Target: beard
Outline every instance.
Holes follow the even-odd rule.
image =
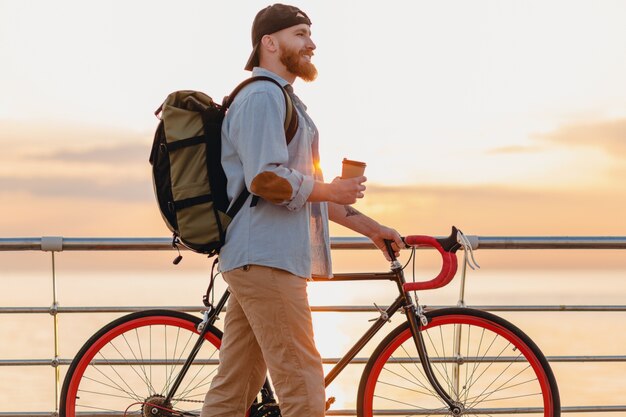
[[[318,73],[316,67],[310,62],[304,62],[301,57],[306,53],[306,48],[298,51],[281,47],[280,48],[280,60],[285,66],[289,72],[299,77],[306,82],[310,82],[315,80]]]

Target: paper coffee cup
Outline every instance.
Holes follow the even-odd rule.
[[[343,179],[352,178],[356,177],[363,176],[365,169],[366,163],[358,161],[351,160],[344,158],[342,162],[342,173],[341,178]]]

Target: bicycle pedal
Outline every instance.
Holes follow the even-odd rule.
[[[266,403],[264,404],[255,404],[251,407],[249,417],[282,417],[278,403]]]

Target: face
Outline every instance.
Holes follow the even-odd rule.
[[[311,59],[314,54],[313,52],[316,47],[311,38],[310,26],[304,24],[300,24],[280,31],[275,34],[278,40],[279,56],[280,61],[286,68],[291,73],[299,77],[305,81],[313,81],[317,76],[317,68],[311,63]]]

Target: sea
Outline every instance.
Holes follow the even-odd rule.
[[[54,296],[60,307],[133,306],[141,307],[180,306],[200,307],[208,282],[210,263],[203,259],[201,263],[184,259],[180,267],[171,266],[171,254],[152,256],[153,263],[145,263],[146,252],[132,255],[109,254],[93,258],[92,266],[77,254],[57,254],[53,275],[49,253],[35,263],[37,268],[30,268],[27,254],[20,254],[21,266],[0,272],[0,307],[51,307]],[[479,270],[469,270],[465,279],[464,292],[461,297],[461,278],[457,278],[447,287],[418,294],[420,303],[433,307],[457,305],[461,298],[469,306],[620,306],[626,306],[626,273],[625,269],[579,268],[532,268],[532,261],[510,268],[489,268],[489,263]],[[534,311],[529,312],[496,312],[521,328],[537,343],[546,356],[626,356],[626,311]],[[626,362],[586,362],[560,362],[552,364],[559,386],[562,407],[607,405],[612,406],[626,405]],[[0,412],[55,412],[57,391],[54,368],[48,366],[0,366]],[[0,314],[0,360],[37,359],[52,360],[55,352],[54,316],[47,314],[22,313]],[[330,282],[309,282],[308,289],[311,306],[330,306],[347,305],[362,306],[389,305],[396,295],[395,283],[382,281]],[[313,312],[316,343],[323,357],[334,358],[342,356],[371,324],[369,320],[379,316],[374,312],[345,313],[329,312]],[[59,313],[58,318],[58,350],[60,358],[71,359],[88,337],[104,325],[124,313]],[[327,389],[327,395],[336,397],[333,409],[354,409],[362,365],[350,365]],[[360,259],[345,257],[336,262],[336,272],[385,271],[386,262],[371,263],[370,251]],[[357,357],[367,357],[383,337],[404,319],[398,314]],[[416,273],[418,281],[437,272],[437,266],[417,262]],[[585,416],[626,416],[626,412],[586,413]],[[218,277],[216,287],[219,294],[225,289],[225,283]],[[409,264],[405,270],[410,281],[413,269]],[[68,366],[60,366],[61,382]]]

